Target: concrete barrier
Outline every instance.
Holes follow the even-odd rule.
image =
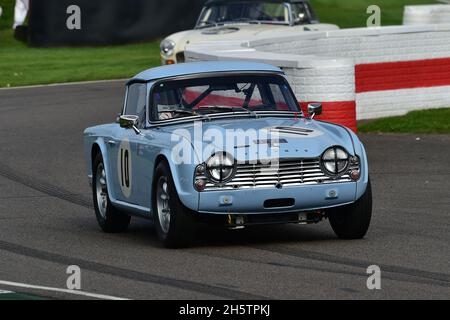
[[[413,25],[436,24],[445,24],[449,23],[450,19],[450,4],[438,4],[436,5],[423,5],[405,6],[404,12],[403,23],[405,25]]]
[[[349,29],[324,32],[307,32],[293,36],[280,37],[279,35],[266,33],[262,38],[231,42],[197,43],[188,46],[186,56],[191,60],[237,59],[267,62],[282,68],[288,77],[300,102],[304,107],[308,102],[317,101],[324,103],[324,118],[354,128],[356,127],[356,120],[376,118],[404,114],[412,110],[445,107],[450,107],[450,24],[445,25],[407,26]]]

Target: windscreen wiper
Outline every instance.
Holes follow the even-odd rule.
[[[196,29],[201,29],[211,27],[217,27],[221,25],[219,23],[207,22],[202,22],[202,25],[196,26]]]
[[[175,109],[177,110],[170,110],[170,112],[182,114],[186,114],[188,115],[201,117],[202,119],[206,121],[210,121],[212,119],[206,115],[198,113],[194,111],[179,109]]]
[[[256,20],[248,18],[237,18],[235,19],[223,21],[224,24],[231,23],[237,23],[241,22],[253,24],[261,24],[261,21]]]
[[[255,117],[255,118],[259,118],[259,115],[255,112],[251,110],[247,109],[243,107],[238,106],[234,107],[220,106],[211,106],[203,108],[205,109],[224,110],[228,110],[234,113],[235,110],[240,110],[245,112]]]

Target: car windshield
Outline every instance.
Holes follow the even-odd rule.
[[[285,3],[269,1],[233,1],[231,2],[222,2],[214,3],[204,8],[199,20],[197,27],[204,27],[224,23],[244,22],[265,23],[289,24],[291,20],[289,6]]]
[[[209,77],[185,80],[173,80],[156,84],[151,94],[152,120],[157,121],[196,116],[205,117],[223,113],[243,112],[253,116],[262,111],[269,111],[273,112],[282,111],[301,112],[292,91],[284,78],[280,76],[257,75],[247,76]]]

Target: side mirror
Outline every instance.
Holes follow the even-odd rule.
[[[138,130],[139,118],[138,116],[130,115],[122,115],[119,117],[119,121],[120,127],[127,129],[132,129],[137,133],[135,134],[139,134],[141,133],[139,129]]]
[[[322,104],[320,103],[311,103],[309,104],[308,105],[308,114],[310,115],[311,119],[314,119],[315,116],[320,115],[321,115],[323,110],[322,109]]]

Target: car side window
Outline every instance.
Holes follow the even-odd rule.
[[[138,83],[139,84],[133,84],[129,86],[128,91],[125,112],[126,115],[135,115],[139,116],[139,122],[141,127],[145,123],[146,115],[146,103],[147,91],[146,84],[142,84]]]

